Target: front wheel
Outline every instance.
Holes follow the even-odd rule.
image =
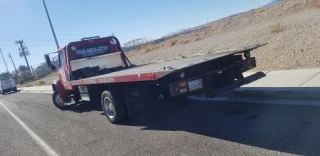
[[[104,91],[101,96],[101,100],[102,108],[104,112],[104,113],[108,119],[111,123],[116,124],[120,122],[124,119],[125,115],[125,109],[124,105],[120,100],[116,102],[109,91]]]
[[[66,108],[65,102],[62,100],[60,95],[58,91],[59,90],[55,90],[52,96],[52,99],[54,104],[57,108],[62,109],[62,110]]]

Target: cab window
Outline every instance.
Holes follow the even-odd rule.
[[[59,63],[60,67],[64,67],[65,61],[64,54],[65,53],[61,52],[59,54]]]

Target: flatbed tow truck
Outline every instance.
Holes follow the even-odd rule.
[[[244,79],[242,73],[256,67],[256,62],[255,58],[250,56],[250,52],[266,44],[264,44],[247,47],[242,49],[211,53],[163,62],[140,65],[133,65],[122,50],[119,40],[115,36],[103,37],[96,36],[81,39],[81,41],[72,42],[57,51],[58,55],[59,67],[53,66],[50,60],[49,54],[45,55],[46,62],[51,69],[58,70],[58,79],[54,81],[52,85],[53,91],[52,99],[55,106],[61,109],[66,109],[67,103],[73,100],[78,103],[81,100],[88,101],[101,104],[104,113],[109,121],[116,124],[127,118],[134,119],[141,119],[147,117],[150,112],[157,111],[157,107],[161,107],[161,103],[165,103],[171,100],[178,99],[191,95],[206,93],[210,93],[228,85],[235,81]]]

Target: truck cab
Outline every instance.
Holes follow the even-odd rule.
[[[50,60],[49,55],[45,55],[46,62],[51,69],[58,71],[58,78],[53,82],[52,87],[55,92],[57,90],[62,101],[68,101],[70,96],[70,95],[76,95],[78,87],[71,85],[71,81],[77,80],[90,77],[108,73],[119,70],[129,67],[129,62],[122,51],[120,43],[116,37],[112,36],[100,38],[99,36],[83,38],[79,41],[72,42],[58,50],[58,67],[56,67],[52,64]],[[73,98],[78,100],[76,96]]]

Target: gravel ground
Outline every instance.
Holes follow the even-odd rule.
[[[259,9],[210,23],[210,28],[206,29],[201,32],[197,32],[172,39],[168,42],[176,41],[175,45],[169,44],[164,44],[157,46],[158,49],[146,52],[142,50],[130,52],[127,56],[136,64],[140,64],[173,59],[182,55],[188,55],[228,49],[234,49],[259,43],[267,43],[269,44],[257,50],[252,54],[257,58],[258,66],[255,70],[279,70],[286,69],[315,68],[320,67],[320,57],[319,53],[320,45],[320,7],[313,4],[309,5],[308,1],[303,1],[294,0]],[[180,41],[188,39],[187,43]],[[313,2],[318,2],[310,0]]]

